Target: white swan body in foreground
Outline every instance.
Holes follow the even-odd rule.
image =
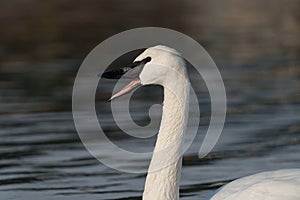
[[[130,66],[104,73],[101,77],[115,79],[119,78],[123,75],[129,74],[132,77],[136,77],[124,88],[110,98],[113,99],[127,93],[139,85],[148,85],[153,84],[164,86],[164,97],[162,119],[152,159],[149,168],[142,200],[179,200],[179,185],[182,161],[181,154],[182,142],[186,127],[189,97],[189,80],[186,72],[185,63],[180,54],[175,50],[168,47],[159,45],[147,49],[135,59],[135,62]],[[292,169],[290,170],[282,170],[262,173],[236,180],[221,188],[218,193],[211,197],[211,200],[300,200],[300,169]],[[165,162],[169,165],[160,169],[160,165]],[[167,149],[167,153],[160,154],[165,149]]]
[[[264,172],[238,179],[222,187],[210,200],[236,200],[240,199],[243,200],[300,200],[300,169],[286,169],[284,170],[280,170],[268,172]]]

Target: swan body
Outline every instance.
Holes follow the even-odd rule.
[[[300,169],[283,169],[285,170],[280,170],[260,173],[238,179],[226,185],[219,190],[210,200],[300,200]]]
[[[110,78],[120,77],[124,74],[136,75],[135,79],[119,92],[112,96],[111,100],[127,93],[139,85],[147,85],[154,84],[163,86],[164,90],[163,112],[160,126],[154,151],[146,179],[143,196],[143,200],[179,200],[179,185],[182,161],[182,144],[187,122],[187,118],[189,97],[189,82],[184,61],[180,54],[175,50],[166,46],[158,45],[147,49],[136,58],[130,70],[125,68],[104,73],[101,77]],[[300,200],[300,169],[293,169],[289,170],[283,170],[261,173],[236,180],[219,189],[217,193],[211,197],[211,200]]]

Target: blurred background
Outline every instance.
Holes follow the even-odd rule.
[[[76,1],[64,0],[41,1],[33,0],[0,1],[0,170],[0,199],[106,199],[141,199],[146,174],[129,174],[116,171],[101,164],[89,154],[80,142],[73,123],[71,108],[71,97],[73,84],[78,68],[85,57],[94,47],[107,38],[122,31],[139,27],[150,26],[170,28],[184,33],[196,39],[208,52],[216,63],[223,77],[227,92],[228,104],[227,119],[223,133],[213,152],[200,161],[196,155],[201,143],[201,136],[197,139],[185,155],[181,184],[181,198],[187,200],[202,199],[220,186],[234,179],[260,171],[300,167],[300,161],[300,13],[300,1],[296,0],[283,1],[279,0],[226,0],[222,1],[212,0],[159,0],[148,1],[144,0],[80,0]],[[118,131],[108,113],[106,124],[107,134],[113,132],[115,142],[122,146],[133,146],[142,149],[147,145],[153,149],[154,138],[148,143],[137,141],[132,138],[122,137],[122,133]],[[200,132],[205,133],[209,120],[209,100],[206,88],[202,86],[199,92],[202,115]],[[138,120],[147,122],[148,111],[143,106],[143,94],[148,93],[146,89],[140,92],[139,106],[133,110]],[[112,92],[106,89],[97,91],[97,109],[106,109],[110,104],[105,101]],[[134,56],[126,56],[127,62],[131,62]],[[112,89],[113,81],[105,83]]]

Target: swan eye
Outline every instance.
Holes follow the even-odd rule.
[[[142,60],[133,62],[131,67],[133,68],[139,65],[145,65],[146,63],[151,61],[151,57],[147,57]]]
[[[147,57],[144,59],[146,63],[151,61],[151,57]]]

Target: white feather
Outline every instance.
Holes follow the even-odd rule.
[[[285,170],[281,170],[268,172],[264,172],[238,179],[226,185],[216,194],[210,200],[300,200],[300,169],[287,169]]]

